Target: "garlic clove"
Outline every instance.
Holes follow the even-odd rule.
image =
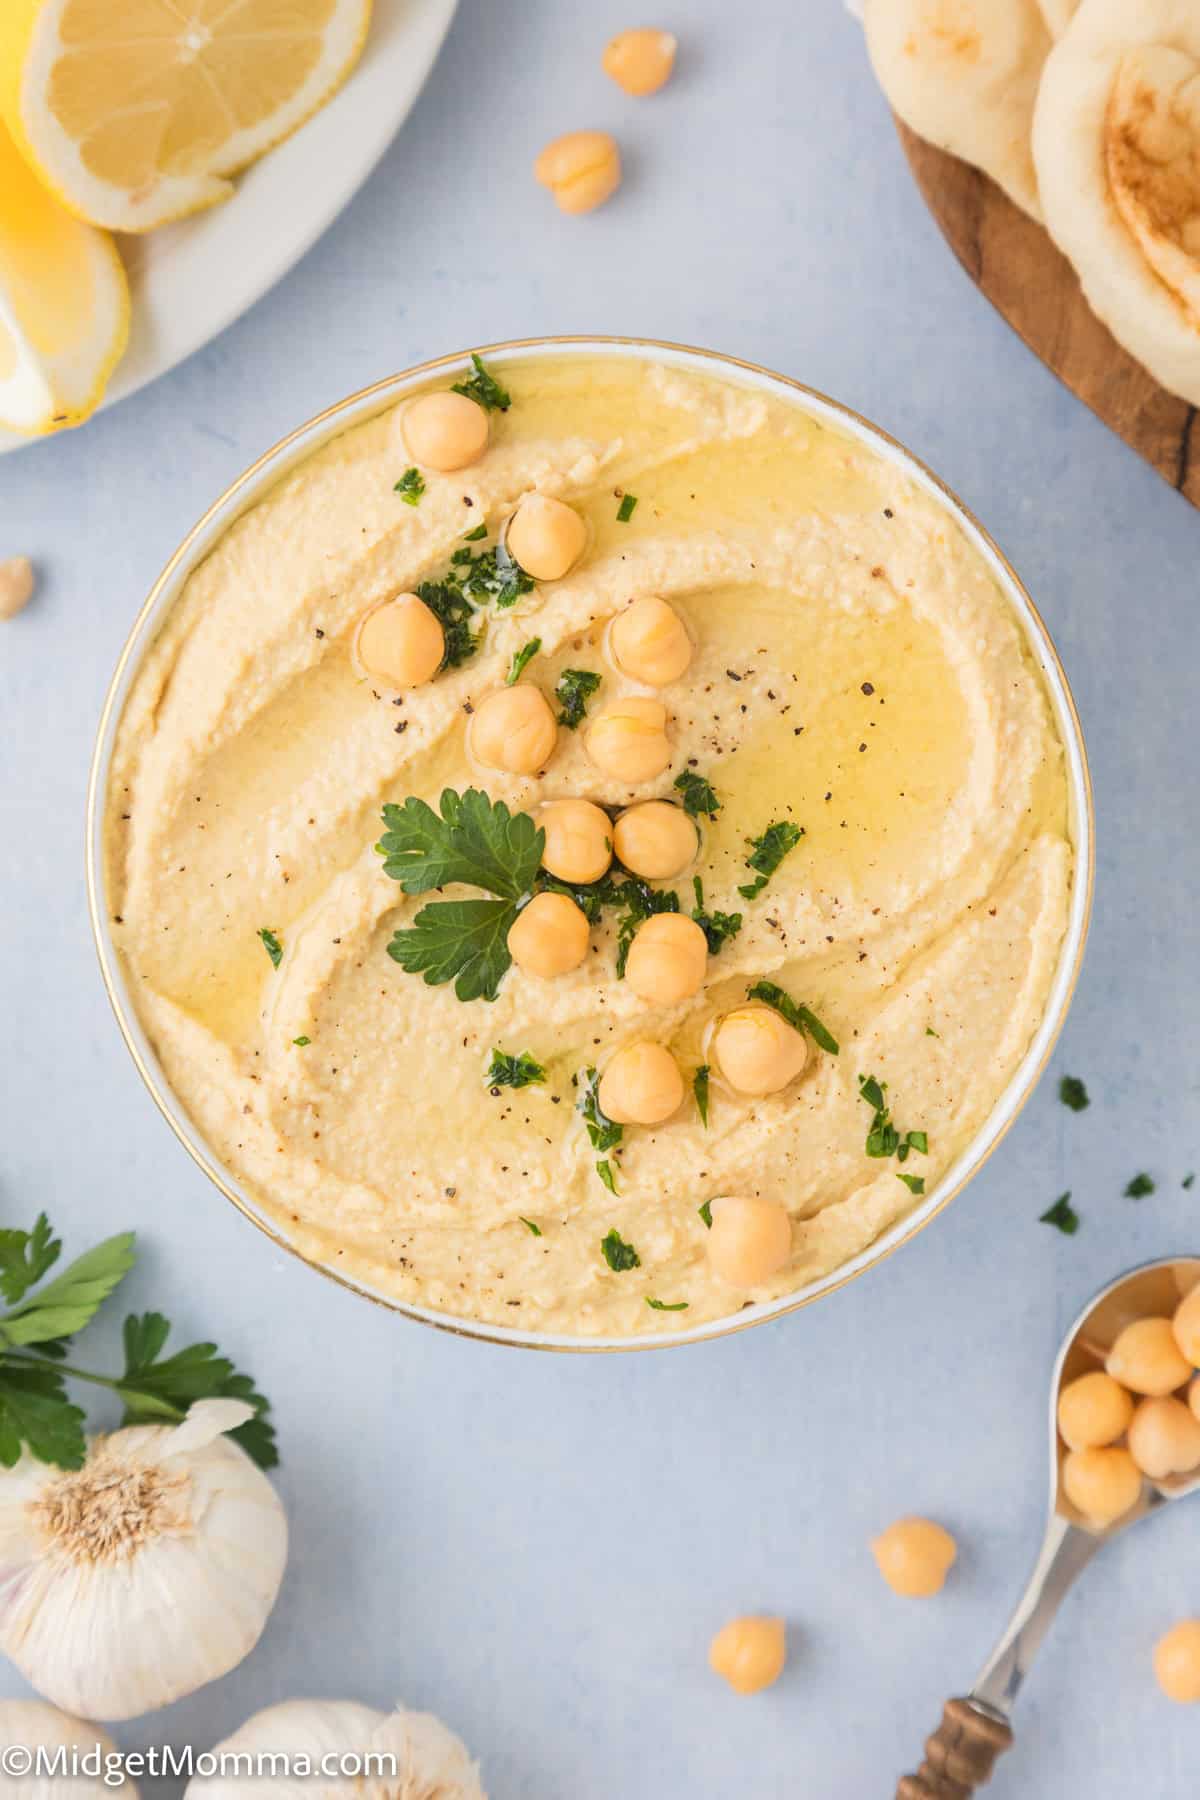
[[[111,1795],[114,1787],[104,1779],[105,1769],[119,1766],[105,1760],[117,1754],[113,1740],[100,1727],[71,1716],[42,1700],[9,1700],[0,1702],[0,1800],[89,1800],[90,1796]],[[27,1774],[4,1773],[5,1752],[12,1750],[36,1751],[41,1747],[51,1754],[60,1749],[76,1752],[85,1771],[76,1776]],[[118,1790],[130,1800],[137,1800],[138,1791],[133,1781],[126,1779]]]
[[[411,1712],[401,1706],[389,1715],[355,1702],[298,1699],[281,1703],[258,1712],[216,1748],[216,1752],[249,1753],[273,1751],[294,1756],[305,1753],[314,1761],[330,1753],[362,1755],[373,1752],[393,1756],[395,1773],[365,1773],[361,1779],[330,1780],[320,1783],[320,1800],[487,1800],[476,1768],[462,1742],[433,1715]],[[244,1774],[192,1778],[184,1800],[262,1800],[262,1782]],[[271,1782],[271,1800],[313,1800],[312,1780],[275,1778]]]

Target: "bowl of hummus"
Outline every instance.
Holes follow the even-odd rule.
[[[1092,881],[1091,800],[1081,731],[1060,662],[1030,598],[990,538],[950,491],[902,446],[846,408],[782,376],[708,352],[639,341],[578,339],[503,345],[411,369],[333,407],[265,455],[204,515],[160,576],[122,653],[101,721],[89,799],[89,897],[105,981],[132,1056],[173,1129],[216,1186],[262,1229],[325,1273],[412,1317],[473,1336],[539,1347],[609,1349],[695,1341],[776,1316],[841,1286],[932,1220],[988,1157],[1035,1084],[1063,1020],[1083,952]]]

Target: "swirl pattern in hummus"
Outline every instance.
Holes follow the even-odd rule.
[[[781,399],[637,358],[558,357],[505,363],[513,399],[480,463],[455,475],[429,474],[418,506],[403,505],[392,490],[406,463],[394,412],[345,433],[297,469],[239,520],[191,578],[136,675],[118,730],[109,791],[107,901],[136,1006],[172,1085],[221,1159],[307,1256],[411,1303],[506,1326],[592,1337],[690,1327],[790,1290],[844,1263],[915,1204],[893,1161],[868,1159],[860,1075],[883,1079],[898,1122],[928,1134],[928,1154],[905,1165],[933,1185],[991,1112],[1043,1016],[1066,925],[1072,872],[1062,748],[1023,634],[981,559],[944,510],[893,466]],[[571,794],[612,806],[661,794],[691,765],[712,780],[723,803],[697,861],[709,906],[743,911],[742,932],[709,962],[704,992],[674,1007],[648,1008],[615,974],[611,923],[597,926],[583,966],[552,982],[509,970],[495,1002],[463,1002],[397,967],[385,946],[420,906],[384,875],[375,847],[384,802],[478,784],[516,808]],[[684,678],[661,692],[670,712],[672,767],[638,791],[597,777],[578,734],[565,731],[542,779],[486,775],[468,761],[466,717],[535,634],[543,647],[524,673],[550,696],[564,666],[602,673],[597,705],[636,690],[605,661],[605,626],[634,595],[663,595],[684,617],[697,649]],[[366,608],[440,570],[478,521],[496,527],[531,488],[570,500],[589,521],[590,548],[570,574],[491,616],[477,657],[403,697],[378,694],[354,672],[350,639]],[[616,1195],[602,1187],[575,1103],[582,1071],[641,1034],[669,1042],[690,1082],[712,1020],[765,976],[810,1005],[842,1044],[839,1057],[814,1052],[798,1081],[767,1101],[738,1098],[713,1075],[707,1128],[690,1101],[664,1126],[626,1130]],[[793,1218],[791,1263],[760,1290],[731,1290],[709,1270],[702,1203],[729,1192],[783,1201]],[[740,899],[749,839],[777,818],[806,833],[758,898]],[[490,1092],[484,1075],[493,1047],[533,1054],[549,1071],[546,1085]],[[637,1268],[611,1270],[599,1242],[614,1227],[641,1257]],[[256,933],[276,931],[284,954],[274,969]],[[616,519],[620,491],[639,496],[632,520]]]

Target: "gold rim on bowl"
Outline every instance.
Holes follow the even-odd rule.
[[[987,562],[1015,612],[1045,681],[1066,755],[1071,837],[1076,856],[1069,920],[1047,1006],[1029,1048],[981,1129],[927,1199],[845,1265],[777,1300],[748,1306],[728,1318],[651,1337],[593,1338],[515,1330],[406,1303],[302,1254],[221,1166],[173,1093],[129,1000],[103,901],[103,817],[115,731],[134,671],[185,579],[237,516],[289,470],[331,438],[374,415],[435,373],[467,364],[469,351],[433,359],[368,386],[319,413],[275,444],[238,477],[188,533],[157,578],[127,637],[103,705],[88,783],[86,879],[89,912],[104,984],[127,1049],[154,1102],[190,1156],[228,1200],[278,1247],[341,1286],[379,1305],[454,1335],[505,1345],[583,1353],[666,1348],[724,1337],[799,1310],[889,1258],[942,1212],[986,1163],[1018,1117],[1052,1054],[1074,993],[1085,947],[1094,885],[1094,812],[1091,782],[1080,721],[1060,659],[1039,611],[1007,558],[962,499],[902,443],[858,412],[795,379],[720,352],[642,338],[561,336],[507,341],[481,347],[480,353],[498,363],[529,352],[618,354],[662,358],[684,367],[698,365],[798,398],[803,407],[901,466],[952,515]]]

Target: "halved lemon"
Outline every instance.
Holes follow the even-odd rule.
[[[108,234],[70,215],[39,183],[0,124],[0,422],[27,434],[45,433],[79,424],[93,411],[126,344],[129,319],[129,296],[123,265]]]
[[[372,0],[0,0],[0,112],[25,158],[63,203],[80,217],[115,230],[140,232],[215,203],[231,193],[229,177],[295,129],[332,95],[358,59],[369,23]]]

